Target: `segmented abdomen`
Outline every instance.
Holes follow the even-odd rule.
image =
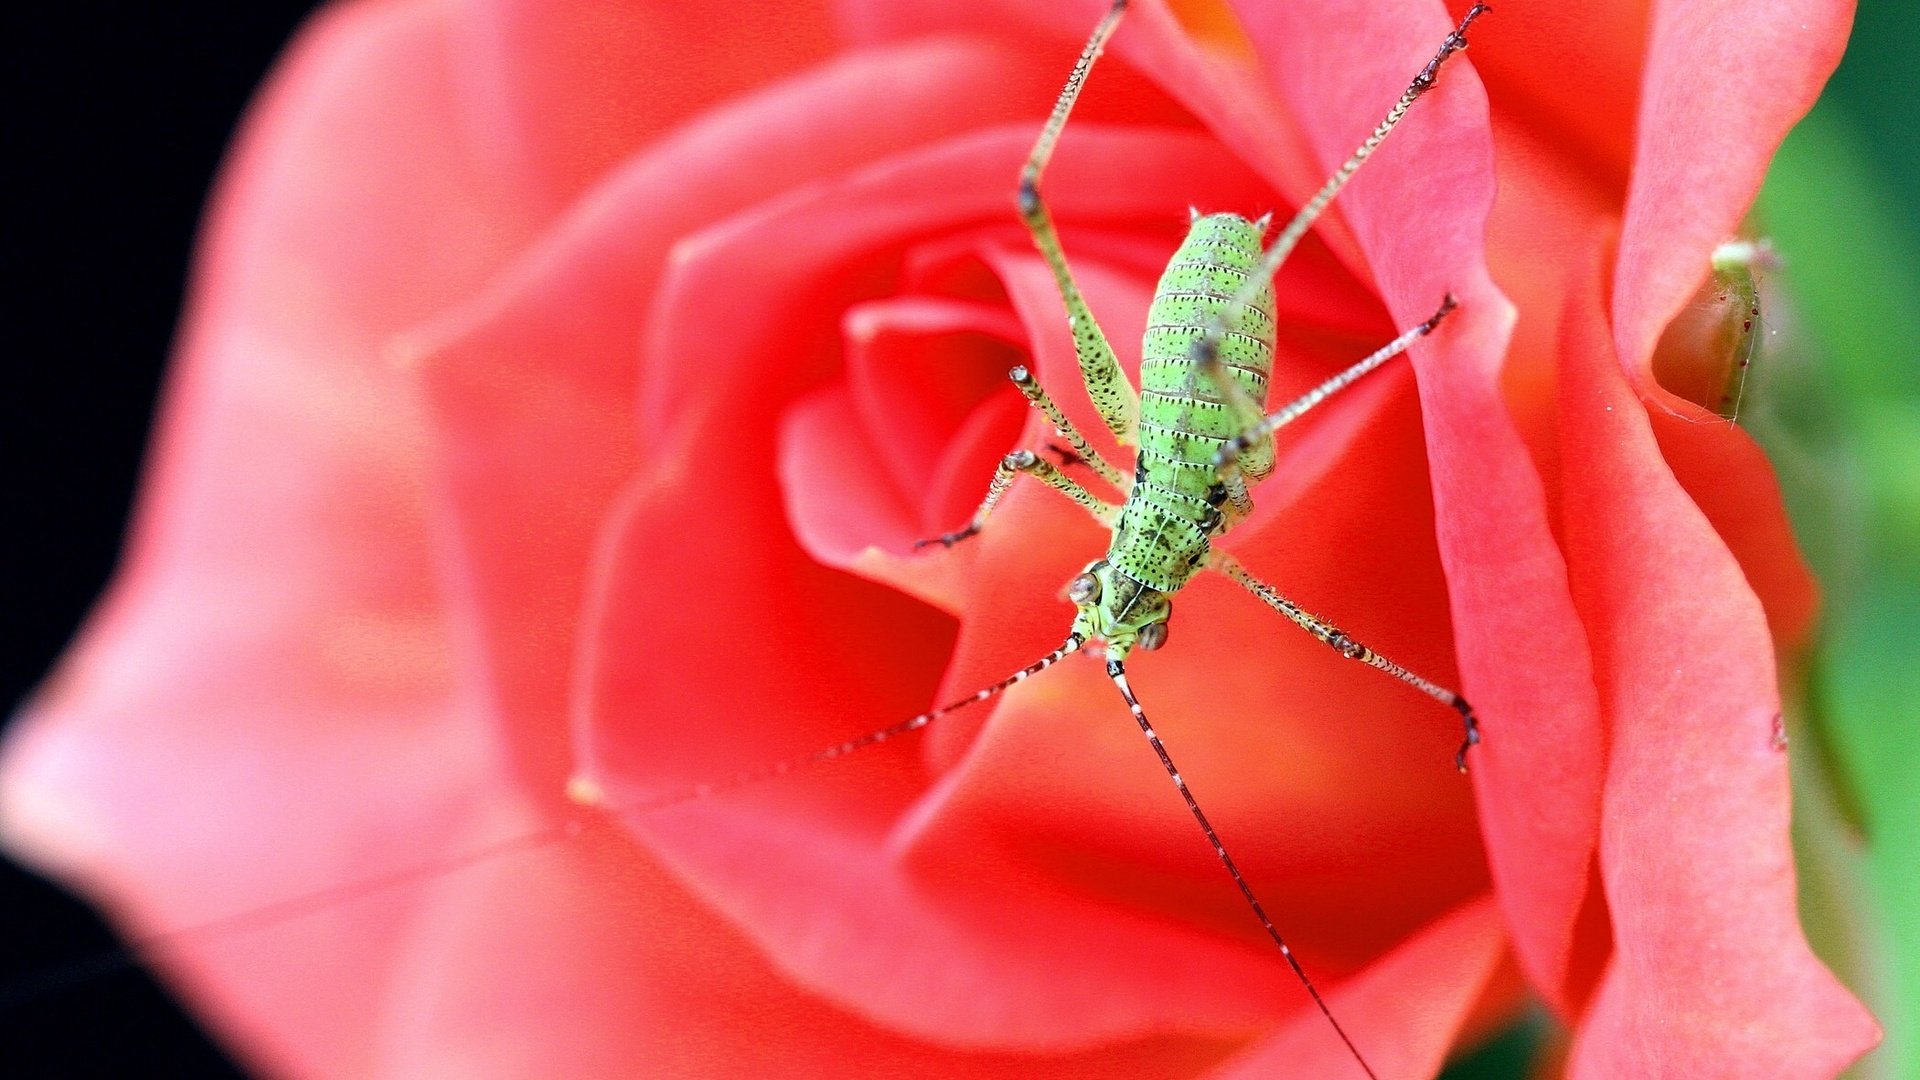
[[[1219,214],[1197,219],[1163,275],[1152,302],[1142,352],[1139,448],[1135,482],[1117,525],[1107,559],[1117,570],[1161,592],[1176,592],[1195,573],[1219,514],[1208,498],[1217,478],[1211,462],[1224,441],[1239,433],[1243,423],[1223,404],[1221,390],[1196,372],[1192,346],[1216,318],[1225,318],[1228,331],[1218,354],[1226,372],[1256,403],[1265,404],[1274,348],[1273,290],[1263,286],[1249,307],[1232,312],[1230,301],[1261,261],[1261,230],[1239,215]],[[1270,441],[1241,456],[1243,472],[1263,476],[1272,466]]]

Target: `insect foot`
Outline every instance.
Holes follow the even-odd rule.
[[[1468,48],[1466,34],[1472,23],[1480,16],[1492,10],[1488,4],[1476,3],[1464,16],[1460,24],[1443,42],[1437,53],[1411,83],[1408,92],[1408,101],[1423,94],[1434,85],[1440,66],[1454,53]]]
[[[934,538],[916,541],[913,546],[916,550],[938,543],[948,548],[979,533],[986,519],[1000,499],[1015,476],[1023,472],[1040,472],[1051,482],[1065,481],[1064,477],[1030,450],[1022,449],[1007,454],[1000,463],[982,505],[965,528]]]
[[[941,535],[937,537],[915,540],[913,544],[913,550],[919,550],[937,544],[950,549],[956,544],[975,535],[980,531],[977,526],[969,525],[963,529]]]
[[[1461,714],[1466,734],[1457,752],[1455,761],[1458,771],[1464,775],[1468,772],[1468,753],[1475,746],[1480,745],[1481,739],[1478,722],[1472,708],[1465,698],[1456,696],[1452,705]]]

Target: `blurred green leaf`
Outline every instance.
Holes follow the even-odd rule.
[[[1815,655],[1809,704],[1817,746],[1832,774],[1811,777],[1800,754],[1802,848],[1845,843],[1848,831],[1832,818],[1807,826],[1820,813],[1807,800],[1815,797],[1847,809],[1865,840],[1861,872],[1877,918],[1879,946],[1828,958],[1870,995],[1889,1036],[1867,1076],[1920,1077],[1920,781],[1920,546],[1920,366],[1912,315],[1920,309],[1920,267],[1900,204],[1883,190],[1842,112],[1824,102],[1790,138],[1776,159],[1760,204],[1765,226],[1787,261],[1783,276],[1794,303],[1768,317],[1785,342],[1751,429],[1778,463],[1791,513],[1827,595],[1823,633]],[[1809,928],[1829,946],[1846,934],[1817,924],[1822,911],[1809,891]],[[1829,859],[1813,873],[1831,900],[1841,863]]]
[[[1533,1074],[1540,1053],[1555,1025],[1543,1010],[1536,1008],[1499,1034],[1450,1064],[1438,1080],[1523,1080]]]

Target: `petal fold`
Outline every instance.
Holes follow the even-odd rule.
[[[1649,1075],[1806,1078],[1831,1077],[1878,1039],[1873,1020],[1809,950],[1797,918],[1786,755],[1774,738],[1781,712],[1772,642],[1760,603],[1724,543],[1661,458],[1649,416],[1617,363],[1596,286],[1570,300],[1559,415],[1567,464],[1567,498],[1583,512],[1569,517],[1566,534],[1577,600],[1593,639],[1611,746],[1603,810],[1601,865],[1614,926],[1615,953],[1574,1045],[1570,1075],[1578,1079]]]

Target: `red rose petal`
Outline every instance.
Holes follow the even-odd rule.
[[[1795,541],[1775,473],[1762,448],[1741,429],[1703,410],[1668,411],[1662,406],[1671,399],[1656,389],[1651,395],[1643,395],[1661,452],[1677,479],[1738,562],[1751,588],[1763,603],[1771,631],[1781,648],[1791,649],[1804,644],[1814,628],[1820,593]]]
[[[1647,0],[1612,0],[1602,3],[1568,4],[1544,0],[1502,0],[1473,34],[1469,56],[1475,72],[1484,83],[1496,122],[1495,140],[1528,140],[1549,144],[1551,157],[1612,208],[1622,204],[1633,164],[1634,117],[1639,104],[1650,6]],[[1557,212],[1533,219],[1536,227],[1566,216],[1576,201],[1558,203]],[[1463,6],[1453,3],[1448,10],[1461,13]]]
[[[833,548],[819,542],[821,533],[810,524],[816,520],[832,520],[841,493],[828,485],[801,483],[800,466],[790,448],[782,454],[782,485],[798,540],[822,563],[847,569],[873,582],[883,583],[957,618],[971,591],[965,559],[927,560],[922,552],[869,546],[877,536],[853,538]],[[919,518],[924,523],[914,539],[934,537],[966,521],[980,503],[994,464],[1016,440],[1034,413],[1017,391],[1010,397],[994,396],[981,403],[959,427],[928,482]],[[926,507],[945,507],[944,511],[930,511]]]
[[[1839,59],[1851,21],[1851,5],[1789,0],[1760,4],[1690,0],[1655,5],[1634,166],[1616,265],[1613,312],[1615,343],[1636,392],[1654,412],[1657,438],[1675,473],[1734,553],[1765,606],[1777,637],[1790,644],[1806,634],[1814,615],[1815,588],[1798,554],[1770,466],[1750,437],[1656,386],[1650,368],[1653,343],[1705,276],[1712,247],[1733,236],[1757,192],[1773,148],[1811,103]]]
[[[1304,202],[1324,180],[1295,114],[1283,105],[1264,79],[1249,45],[1225,15],[1204,4],[1136,3],[1129,6],[1125,20],[1110,42],[1107,55],[1075,109],[1073,127],[1116,113],[1136,123],[1154,119],[1141,113],[1141,78],[1200,120],[1233,159],[1250,167],[1294,206]],[[1053,66],[1056,84],[1064,84],[1077,52],[1111,5],[1103,0],[1035,4],[1011,0],[922,0],[908,5],[876,0],[839,0],[840,21],[856,41],[892,41],[919,35],[960,32],[1033,43],[1040,56]],[[1345,265],[1364,276],[1366,266],[1340,220],[1329,220],[1320,237]],[[1244,208],[1207,206],[1208,210]]]
[[[1490,896],[1464,905],[1422,929],[1367,969],[1362,975],[1328,994],[1329,1006],[1377,1075],[1384,1077],[1434,1077],[1468,1025],[1474,1005],[1495,978],[1506,941],[1499,909]],[[1257,1080],[1279,1076],[1313,1078],[1359,1075],[1349,1051],[1316,1010],[1303,1010],[1283,1030],[1264,1038],[1220,1070],[1208,1074],[1208,1080]]]
[[[1010,240],[1021,235],[1008,210],[1010,183],[1035,137],[1031,126],[994,128],[930,154],[900,156],[830,188],[809,191],[689,239],[676,252],[684,273],[659,297],[651,330],[641,405],[641,422],[663,454],[687,453],[693,433],[711,425],[727,391],[772,377],[781,380],[763,389],[775,400],[831,373],[838,350],[817,317],[884,290],[895,271],[876,251],[870,264],[853,260],[881,244],[925,240],[927,230],[990,223],[1006,229]],[[1130,220],[1160,216],[1175,226],[1179,208],[1245,189],[1245,174],[1232,168],[1195,173],[1190,162],[1211,152],[1211,141],[1197,134],[1160,128],[1089,127],[1061,150],[1047,177],[1048,197],[1069,244],[1077,221]],[[686,349],[712,341],[711,326],[735,327],[708,362],[696,368],[681,361]],[[779,353],[754,351],[746,344],[777,340],[785,346]],[[786,364],[764,373],[750,368],[781,354]],[[741,294],[765,297],[765,303],[742,305],[734,301]],[[1133,183],[1113,186],[1110,177],[1125,172]],[[810,327],[816,339],[796,338],[796,330]],[[750,241],[776,238],[781,242],[754,247]],[[834,279],[821,276],[827,266],[838,271]]]
[[[409,1022],[395,1029],[376,1076],[515,1080],[528,1076],[721,1078],[954,1076],[1040,1080],[1089,1080],[1196,1075],[1220,1058],[1218,1042],[1167,1037],[1118,1042],[1063,1055],[997,1054],[960,1050],[939,1040],[916,1041],[813,998],[772,967],[726,923],[605,827],[592,826],[576,841],[479,868],[445,884],[401,970],[395,1007]],[[904,968],[908,958],[875,956],[876,962]]]
[[[785,0],[722,16],[706,6],[657,1],[611,4],[589,0],[476,0],[465,5],[455,24],[454,55],[470,74],[464,84],[462,126],[489,164],[515,182],[518,199],[549,214],[563,208],[625,157],[701,111],[828,59],[833,43],[820,0]]]
[[[428,515],[425,419],[405,380],[379,352],[390,336],[462,296],[493,270],[527,226],[458,142],[453,75],[442,61],[451,12],[442,4],[367,4],[339,9],[307,30],[251,116],[215,201],[181,349],[126,564],[87,633],[32,706],[5,759],[5,825],[10,846],[106,900],[136,940],[443,857],[496,777],[493,745],[463,721],[437,589]],[[383,1023],[382,992],[418,897],[403,889],[250,933],[212,932],[165,940],[160,962],[243,1054],[289,1072],[364,1073]]]
[[[599,654],[592,662],[596,711],[583,742],[593,774],[615,803],[666,776],[724,777],[728,755],[737,767],[816,747],[922,708],[934,679],[920,664],[947,656],[943,633],[894,609],[854,578],[830,576],[792,550],[761,511],[768,425],[754,416],[787,385],[805,384],[794,343],[808,340],[810,312],[842,310],[847,301],[817,294],[823,269],[845,265],[847,256],[935,226],[1006,218],[999,178],[1010,175],[1032,135],[1024,128],[891,164],[808,202],[747,218],[695,241],[661,304],[655,356],[683,357],[695,341],[716,344],[697,372],[663,362],[653,369],[685,389],[660,389],[660,472],[637,494],[632,524],[612,540]],[[984,929],[1018,930],[1019,919],[979,922],[980,904],[969,900],[954,914],[895,900],[901,886],[868,831],[902,809],[896,799],[926,782],[913,761],[879,750],[792,786],[814,805],[772,791],[681,811],[686,821],[651,819],[640,827],[687,874],[807,982],[901,1026],[940,1023],[947,1039],[1063,1046],[1151,1027],[1142,1009],[1193,1017],[1208,998],[1245,999],[1244,990],[1199,988],[1190,1002],[1130,968],[1144,1002],[1108,986],[1082,1001],[1064,994],[1026,933],[996,941]],[[1184,167],[1200,139],[1159,134],[1091,130],[1056,163],[1065,222],[1164,208],[1219,177],[1190,175]],[[964,1013],[935,1017],[900,976],[876,977],[872,953],[925,949],[915,941],[957,918],[989,964],[977,978],[956,962],[942,978],[972,986]],[[648,628],[666,624],[653,568],[668,565],[716,611],[752,613],[755,627],[682,625],[664,641]],[[737,466],[730,498],[714,501],[697,561],[684,558],[683,506],[698,504],[699,462],[716,445],[727,445]],[[725,338],[704,335],[718,280],[779,302],[727,314]],[[718,409],[714,387],[751,384],[762,381],[750,408]],[[717,685],[688,686],[680,673],[724,656],[728,676]],[[1092,184],[1122,161],[1144,181],[1131,191]],[[777,627],[779,648],[740,649],[740,633]],[[723,746],[699,732],[709,724],[728,725]],[[847,843],[848,864],[827,857]],[[755,371],[776,358],[785,370]],[[653,718],[644,730],[629,718]]]
[[[864,548],[876,545],[895,552],[909,550],[913,541],[928,535],[906,493],[875,473],[883,473],[888,448],[870,438],[851,394],[842,385],[817,392],[794,405],[787,416],[778,453],[787,503],[800,544],[827,565],[849,565]]]
[[[941,41],[852,57],[701,119],[608,178],[493,287],[413,341],[443,447],[443,482],[471,619],[485,655],[476,666],[494,680],[485,693],[534,788],[558,796],[574,764],[566,721],[582,601],[595,538],[621,485],[638,465],[633,410],[640,359],[638,347],[674,244],[693,230],[793,186],[828,177],[866,160],[1013,112],[1019,92],[1046,93],[1013,62],[983,46]],[[860,126],[835,121],[842,110],[863,116]],[[724,333],[724,320],[702,327],[705,336]]]
[[[1486,101],[1468,58],[1458,56],[1335,206],[1352,226],[1399,326],[1425,319],[1448,291],[1459,297],[1461,309],[1437,334],[1414,349],[1431,463],[1439,542],[1452,598],[1464,691],[1480,713],[1487,742],[1476,751],[1474,782],[1495,880],[1523,965],[1550,996],[1563,992],[1598,826],[1602,749],[1585,637],[1567,592],[1566,570],[1548,523],[1541,480],[1505,409],[1498,371],[1513,321],[1513,309],[1490,282],[1483,260],[1483,232],[1493,193]],[[1314,7],[1242,5],[1241,16],[1285,99],[1309,126],[1323,166],[1330,169],[1347,155],[1453,27],[1439,4],[1408,1]],[[1497,33],[1497,11],[1475,33]]]
[[[1567,453],[1567,495],[1586,511],[1569,519],[1567,540],[1577,598],[1594,641],[1601,690],[1613,731],[1600,856],[1615,929],[1615,955],[1575,1043],[1571,1076],[1830,1077],[1878,1039],[1872,1020],[1809,950],[1798,922],[1788,824],[1787,756],[1773,743],[1780,707],[1770,635],[1760,605],[1722,541],[1662,460],[1646,413],[1614,357],[1596,285],[1571,301],[1559,417]]]
[[[1615,266],[1612,311],[1616,347],[1638,389],[1651,390],[1650,359],[1655,340],[1706,276],[1712,247],[1734,235],[1763,178],[1774,148],[1811,104],[1841,55],[1851,22],[1852,4],[1811,0],[1659,0],[1655,4],[1630,187]]]
[[[898,494],[916,508],[915,539],[954,527],[973,506],[953,507],[953,517],[926,514],[926,482],[958,431],[989,396],[1009,404],[1024,403],[1006,375],[1021,360],[1019,324],[1004,307],[971,301],[908,296],[849,308],[844,323],[848,386],[862,425],[882,452],[864,466],[884,470]],[[984,484],[976,473],[968,487],[976,504]],[[803,485],[786,485],[790,495]]]

